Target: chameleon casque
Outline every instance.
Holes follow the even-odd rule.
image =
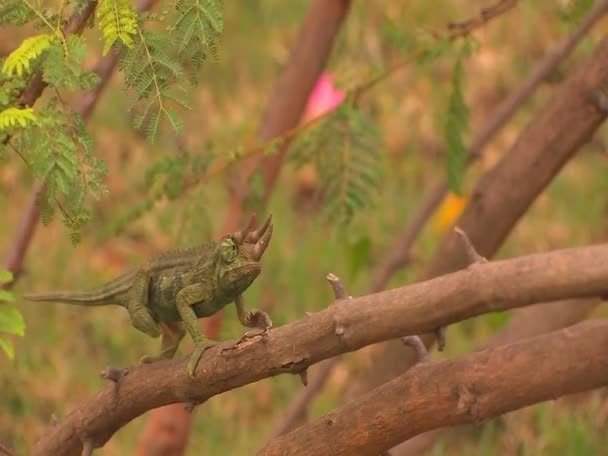
[[[161,350],[159,355],[142,357],[141,362],[146,363],[173,357],[186,331],[194,341],[195,348],[187,367],[187,373],[191,378],[204,351],[215,344],[204,335],[198,322],[199,318],[211,316],[231,302],[235,302],[238,318],[245,327],[257,327],[268,331],[272,325],[271,319],[265,312],[257,310],[245,311],[242,294],[261,273],[260,260],[270,241],[273,229],[270,216],[261,226],[255,228],[256,219],[254,214],[244,229],[225,236],[218,241],[212,241],[193,248],[176,250],[160,254],[150,259],[139,268],[125,273],[106,283],[86,291],[60,291],[41,294],[26,295],[25,298],[34,301],[51,301],[88,306],[117,305],[125,307],[135,328],[152,337],[161,336]]]

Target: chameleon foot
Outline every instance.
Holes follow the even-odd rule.
[[[155,338],[160,336],[161,332],[160,327],[156,321],[152,317],[149,312],[146,308],[139,308],[137,309],[129,309],[129,316],[130,316],[132,325],[137,329],[151,337]]]
[[[272,327],[272,321],[270,317],[266,312],[255,309],[252,310],[247,313],[247,319],[251,327],[256,327],[262,329],[266,332]]]
[[[197,343],[187,366],[187,373],[190,378],[194,379],[194,374],[201,357],[206,350],[216,345],[216,342],[208,340],[207,340]]]

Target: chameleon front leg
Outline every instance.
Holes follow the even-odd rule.
[[[244,307],[244,302],[242,295],[238,295],[235,300],[238,319],[245,327],[256,327],[261,329],[268,330],[272,327],[272,321],[269,315],[265,312],[253,308],[251,311],[246,311]]]
[[[176,297],[176,306],[187,332],[193,340],[195,347],[190,360],[187,366],[187,372],[190,378],[194,378],[194,374],[199,361],[205,350],[215,345],[215,342],[210,340],[203,334],[197,317],[191,306],[198,303],[208,300],[208,294],[203,284],[196,283],[186,287],[179,291]]]
[[[169,359],[173,357],[177,350],[179,345],[185,334],[185,331],[181,322],[167,322],[165,323],[161,323],[161,351],[159,355],[155,356],[145,356],[141,358],[140,362],[141,364],[148,363],[152,363],[164,359]]]
[[[154,319],[151,314],[148,307],[148,302],[150,278],[150,272],[146,267],[142,267],[137,273],[130,288],[126,307],[130,317],[132,325],[137,329],[152,337],[157,338],[160,334],[160,329],[158,324]]]

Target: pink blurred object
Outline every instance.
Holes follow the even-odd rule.
[[[342,102],[345,97],[345,92],[335,88],[333,82],[333,76],[328,73],[324,73],[319,77],[315,86],[309,98],[302,120],[304,122],[308,121],[334,108]]]

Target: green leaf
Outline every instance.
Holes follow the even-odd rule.
[[[350,280],[354,280],[363,268],[368,264],[371,247],[371,239],[367,236],[363,236],[354,242],[350,243],[347,249]]]
[[[466,167],[467,151],[463,137],[469,126],[469,111],[464,98],[463,91],[464,70],[462,61],[459,57],[454,66],[452,82],[452,90],[449,97],[444,128],[444,137],[446,152],[446,160],[448,188],[458,195],[462,195],[462,187]]]
[[[11,302],[15,300],[15,298],[13,293],[7,290],[0,289],[0,301],[5,302]]]
[[[1,335],[0,336],[0,347],[6,354],[9,359],[13,360],[15,355],[13,345],[11,341]]]
[[[24,40],[17,49],[14,50],[6,59],[2,68],[3,73],[9,76],[16,75],[21,76],[30,72],[31,68],[31,63],[47,49],[50,47],[55,38],[55,34],[42,34],[30,37]]]
[[[8,306],[0,306],[0,332],[23,336],[25,331],[25,324],[23,318],[21,314],[16,308]]]
[[[13,273],[10,271],[4,269],[0,269],[0,283],[9,283],[13,281],[14,277]]]

